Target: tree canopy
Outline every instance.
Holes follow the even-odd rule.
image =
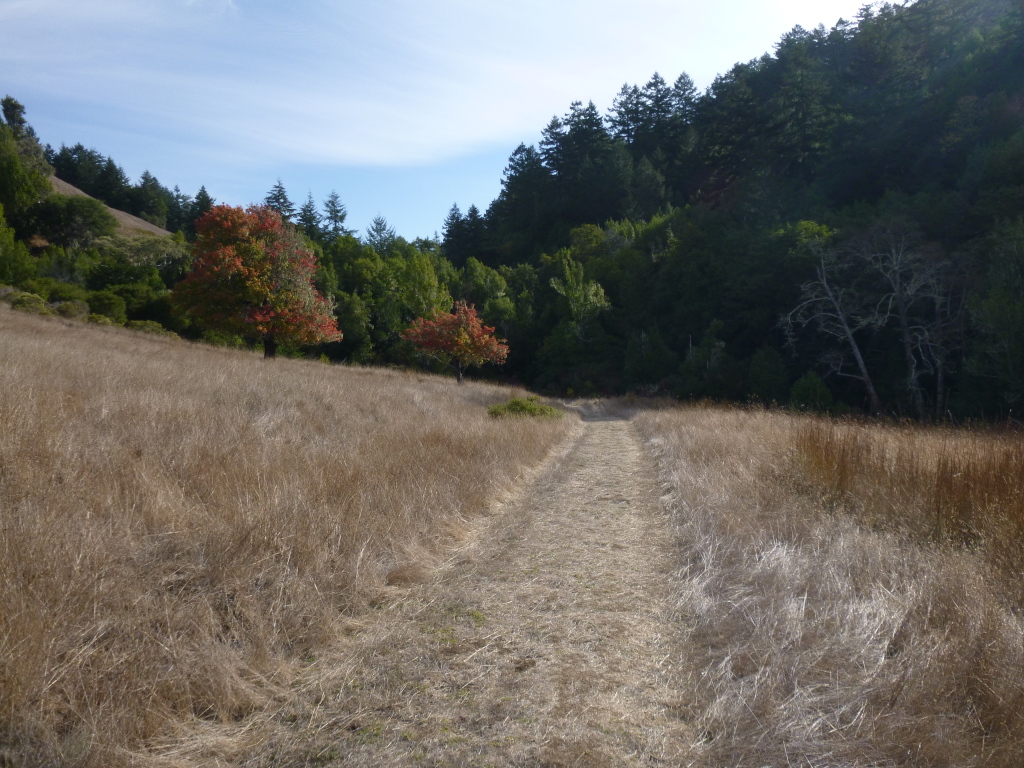
[[[265,206],[251,206],[246,209],[222,205],[215,207],[197,222],[197,239],[193,249],[194,262],[190,273],[175,286],[173,300],[178,311],[210,328],[236,334],[253,342],[263,342],[265,357],[274,357],[279,343],[312,344],[341,340],[342,336],[333,313],[333,302],[319,293],[314,284],[317,266],[314,255],[304,247],[296,230],[285,223],[278,212]]]
[[[484,325],[478,316],[474,306],[458,301],[451,313],[437,312],[430,318],[420,317],[402,334],[403,338],[411,342],[419,348],[451,365],[454,370],[458,382],[462,384],[464,372],[467,368],[482,365],[486,363],[502,364],[508,355],[508,345],[493,335],[495,329]]]

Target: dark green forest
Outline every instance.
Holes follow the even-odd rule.
[[[509,157],[499,196],[484,210],[451,208],[440,239],[404,240],[381,217],[360,237],[345,227],[345,207],[337,196],[295,205],[279,181],[263,200],[300,228],[319,257],[321,291],[333,296],[344,341],[290,353],[320,355],[339,362],[430,367],[400,335],[416,318],[451,309],[454,300],[470,301],[510,345],[508,363],[480,375],[514,380],[551,394],[652,394],[937,420],[971,418],[1012,419],[1024,396],[1024,9],[1022,0],[920,0],[902,5],[866,5],[856,20],[810,31],[794,27],[764,56],[732,67],[701,94],[687,74],[623,85],[607,115],[581,100],[547,123],[538,146],[519,145]],[[238,344],[173,316],[166,293],[187,272],[195,219],[215,203],[203,187],[193,197],[165,187],[148,172],[134,185],[114,160],[84,146],[41,147],[18,102],[6,98],[0,143],[0,281],[39,298],[20,301],[55,311],[74,301],[80,314],[170,329],[186,337]],[[76,211],[50,193],[46,176],[53,173],[101,201],[178,233],[172,238],[120,238],[98,212]]]

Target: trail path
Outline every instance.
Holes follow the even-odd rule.
[[[321,705],[304,724],[305,732],[319,734],[313,762],[351,766],[583,766],[678,765],[690,738],[675,710],[682,707],[668,677],[673,648],[666,585],[671,567],[669,526],[659,503],[659,486],[630,421],[592,416],[586,418],[569,448],[549,461],[520,494],[495,513],[449,565],[424,584],[391,587],[374,616],[354,628],[338,650],[347,662],[317,681]]]

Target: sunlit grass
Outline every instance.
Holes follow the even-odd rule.
[[[394,371],[359,369],[292,360],[263,361],[258,355],[18,313],[0,307],[0,764],[102,766],[131,762],[127,755],[155,739],[166,745],[204,723],[233,721],[264,711],[271,717],[279,694],[292,683],[295,666],[316,655],[346,617],[359,612],[384,585],[429,568],[495,496],[509,488],[572,429],[567,420],[494,420],[487,406],[526,394],[517,390]]]
[[[680,556],[676,579],[680,656],[674,672],[697,733],[697,765],[932,766],[982,766],[1008,768],[1024,764],[1024,623],[1021,619],[1020,566],[1024,544],[1017,525],[1023,488],[1020,436],[842,423],[776,412],[691,408],[644,413],[636,421],[659,460],[675,513]]]

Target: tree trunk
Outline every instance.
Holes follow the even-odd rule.
[[[455,371],[457,381],[458,385],[463,383],[463,367],[460,363],[456,362],[453,366]]]
[[[271,332],[265,334],[263,339],[264,349],[264,359],[276,358],[277,344],[274,334]]]
[[[899,315],[901,339],[908,372],[907,384],[912,396],[917,419],[922,422],[927,421],[927,414],[919,381],[920,375],[917,365],[917,361],[914,351],[909,324],[909,313],[904,296],[897,294],[897,306]]]
[[[859,378],[866,388],[869,401],[869,407],[872,414],[876,416],[881,415],[882,407],[853,332],[847,319],[847,313],[841,302],[829,284],[827,278],[827,273],[823,264],[819,269],[819,282],[832,306],[844,337],[850,349],[858,368],[860,374]]]
[[[853,331],[843,319],[843,326],[846,333],[846,338],[860,373],[860,379],[865,386],[868,395],[869,403],[869,407],[873,415],[877,416],[881,415],[882,409],[880,400],[877,394],[858,345],[853,335]]]

